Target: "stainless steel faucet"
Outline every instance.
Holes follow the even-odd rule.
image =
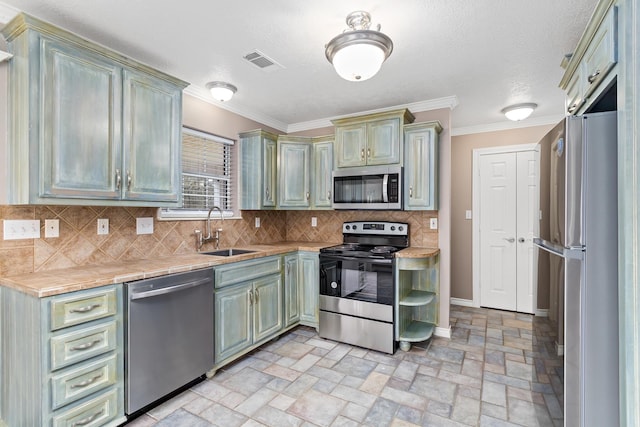
[[[200,230],[196,230],[194,231],[196,238],[196,247],[197,251],[200,251],[204,243],[214,240],[216,243],[215,248],[219,250],[220,232],[224,231],[221,228],[217,228],[215,232],[215,236],[212,236],[211,231],[211,214],[214,209],[216,209],[220,212],[221,221],[224,222],[224,216],[223,212],[220,207],[213,205],[208,212],[206,224],[206,238]]]

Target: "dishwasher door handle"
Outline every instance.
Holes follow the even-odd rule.
[[[200,286],[211,282],[210,279],[203,279],[195,281],[188,282],[172,286],[165,287],[148,291],[140,292],[133,292],[130,296],[130,300],[135,300],[173,293],[181,291],[198,286]]]

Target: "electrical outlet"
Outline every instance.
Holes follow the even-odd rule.
[[[146,217],[142,218],[136,218],[136,227],[137,233],[138,235],[145,234],[153,234],[153,217]]]
[[[45,219],[45,238],[55,238],[59,237],[59,219]]]
[[[311,226],[313,227],[317,227],[317,217],[312,217],[311,220]]]
[[[256,217],[255,220],[255,228],[260,228],[261,224],[260,222],[260,218],[258,217]]]
[[[12,240],[34,238],[40,238],[40,220],[3,220],[3,226],[4,240]]]
[[[105,218],[103,219],[97,219],[97,234],[100,235],[108,235],[109,233],[109,219]]]
[[[470,220],[468,219],[472,219],[472,211],[470,210],[466,210],[465,213],[465,219]]]
[[[434,230],[438,229],[438,219],[436,218],[430,218],[430,229]]]

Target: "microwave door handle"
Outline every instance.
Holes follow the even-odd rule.
[[[384,203],[388,203],[388,188],[389,174],[384,174],[383,177],[383,201]]]

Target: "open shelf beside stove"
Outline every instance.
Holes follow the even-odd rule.
[[[430,257],[420,258],[397,258],[395,272],[396,278],[396,340],[400,342],[400,348],[405,351],[409,350],[412,343],[425,341],[432,337],[438,320],[439,306],[439,254]]]

